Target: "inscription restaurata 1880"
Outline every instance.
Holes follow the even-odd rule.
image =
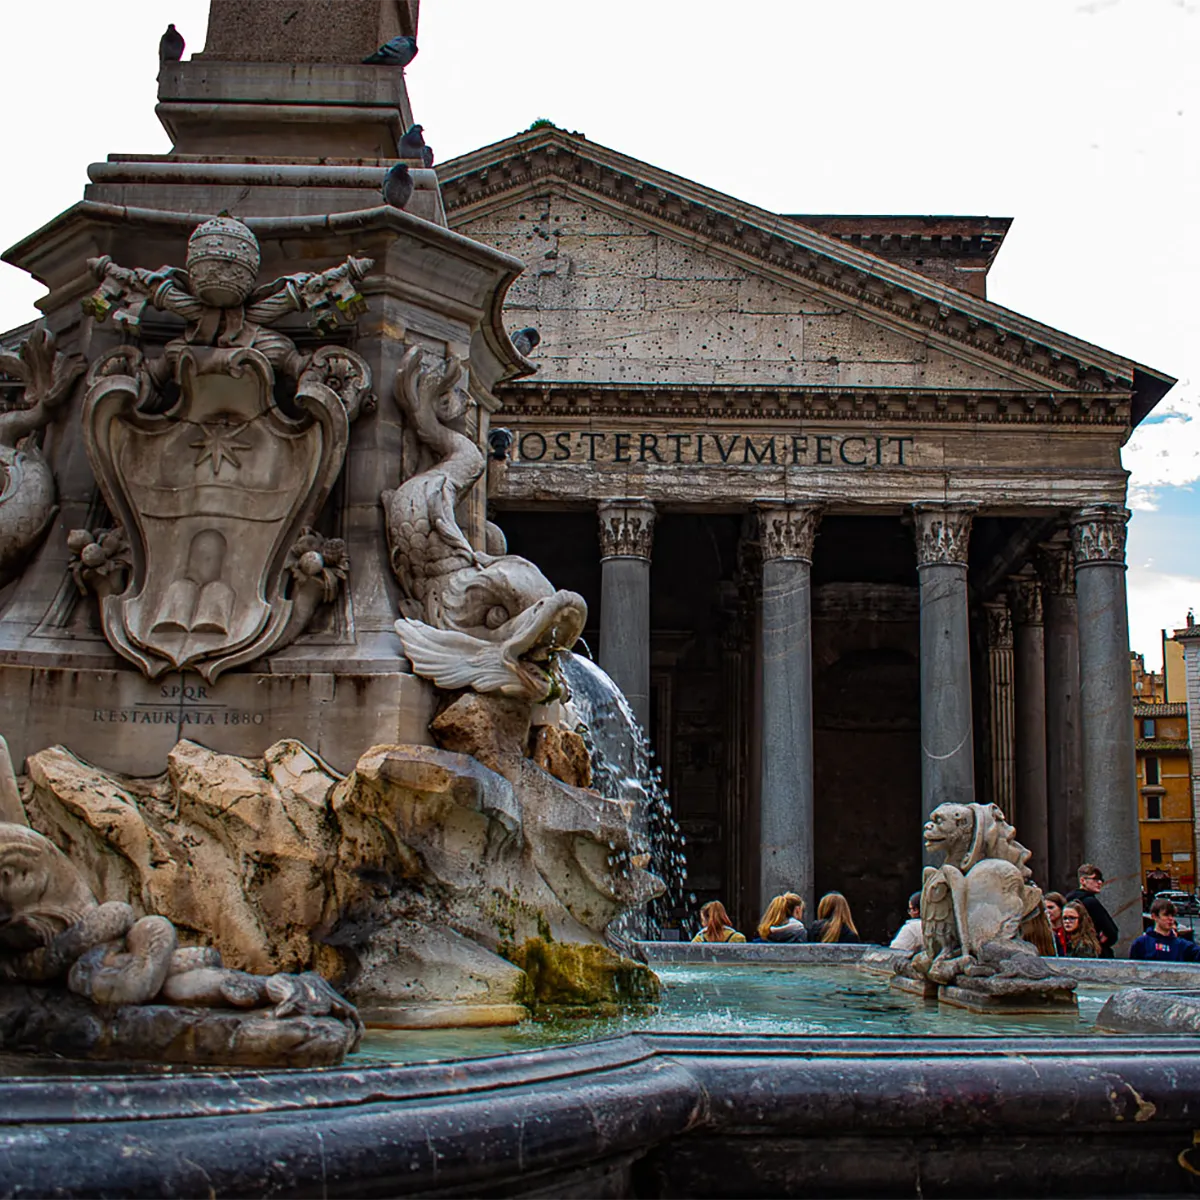
[[[516,432],[513,461],[523,463],[641,464],[727,466],[836,466],[856,468],[912,466],[915,438],[890,434],[788,433],[659,432],[525,429]]]
[[[265,723],[265,714],[260,711],[242,709],[214,700],[209,685],[169,683],[161,686],[156,697],[118,708],[97,708],[93,710],[92,723],[192,726],[257,726]]]

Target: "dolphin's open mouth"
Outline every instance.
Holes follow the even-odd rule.
[[[554,595],[541,599],[497,630],[497,639],[501,644],[501,653],[508,668],[526,684],[526,691],[535,700],[543,700],[553,692],[554,684],[549,668],[555,653],[571,648],[581,635],[586,620],[587,608],[584,599],[574,592],[559,590]]]

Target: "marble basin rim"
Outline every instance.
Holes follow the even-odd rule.
[[[463,1195],[728,1195],[734,1179],[742,1195],[1179,1195],[1191,1189],[1176,1156],[1191,1144],[1200,1087],[1200,1038],[984,1038],[812,1038],[772,1035],[639,1034],[516,1054],[447,1063],[299,1071],[209,1072],[171,1078],[120,1075],[0,1080],[0,1195]]]

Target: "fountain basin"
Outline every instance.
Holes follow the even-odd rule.
[[[219,1195],[835,1195],[1186,1194],[1192,1180],[1177,1158],[1190,1147],[1200,1095],[1200,1036],[1097,1036],[1090,1023],[1114,985],[1088,981],[1080,988],[1080,1015],[974,1018],[889,992],[884,978],[850,964],[747,966],[713,961],[659,966],[666,992],[659,1016],[475,1031],[369,1032],[361,1051],[337,1069],[45,1076],[46,1063],[6,1064],[0,1096],[0,1194]],[[749,946],[741,954],[785,948]]]

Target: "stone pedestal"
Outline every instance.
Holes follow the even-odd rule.
[[[1012,578],[1009,589],[1013,616],[1013,644],[1015,719],[1015,782],[1016,812],[1009,815],[1032,854],[1029,865],[1037,882],[1048,888],[1051,882],[1049,871],[1046,754],[1046,671],[1041,586],[1032,571]]]
[[[1083,795],[1080,726],[1079,628],[1074,565],[1069,538],[1065,535],[1041,546],[1038,564],[1043,582],[1046,693],[1046,743],[1050,864],[1050,880],[1056,889],[1072,884],[1083,858]]]
[[[298,64],[315,62],[357,64],[385,42],[399,35],[417,34],[417,0],[210,0],[207,34],[204,50],[197,59]]]
[[[653,505],[643,500],[629,499],[603,502],[599,507],[602,581],[600,623],[600,664],[623,692],[643,730],[649,730],[650,648],[650,576],[655,510]]]
[[[813,748],[810,560],[820,518],[820,508],[812,505],[765,505],[758,507],[762,560],[762,744],[760,840],[760,897],[764,907],[772,897],[791,890],[803,897],[811,913],[814,905],[813,828]]]
[[[1071,521],[1075,559],[1078,609],[1084,820],[1084,859],[1101,867],[1107,884],[1101,900],[1117,922],[1121,933],[1116,955],[1123,956],[1130,940],[1141,932],[1141,879],[1135,779],[1135,752],[1129,676],[1129,641],[1125,583],[1125,542],[1129,511],[1118,505],[1098,505],[1074,512]]]
[[[930,812],[942,803],[968,804],[974,802],[974,764],[967,592],[967,551],[971,522],[971,511],[947,505],[931,504],[914,506],[915,529],[920,590],[922,775],[923,812]]]

